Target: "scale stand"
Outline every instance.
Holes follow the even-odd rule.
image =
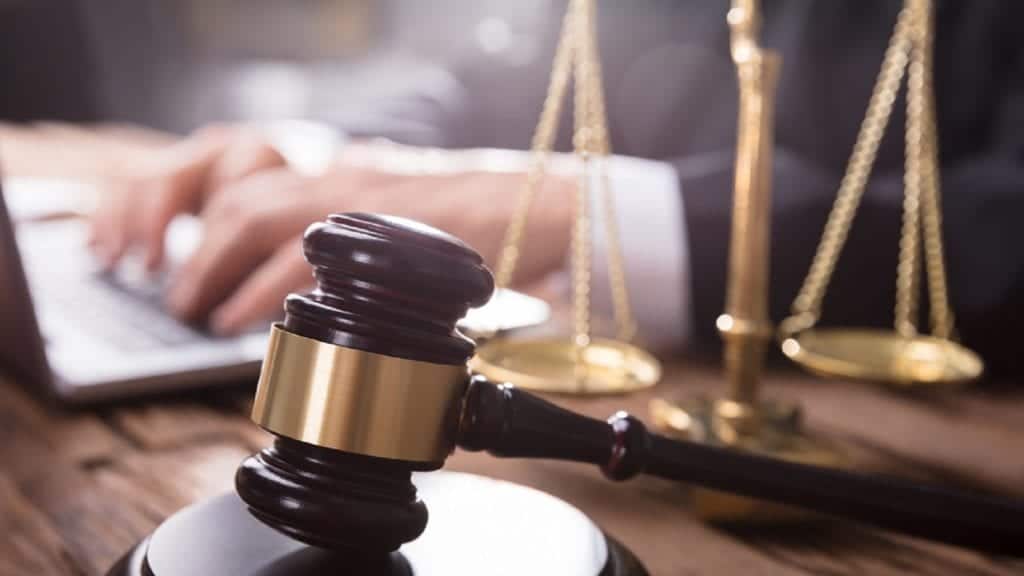
[[[729,387],[724,398],[691,398],[677,404],[658,398],[650,404],[653,419],[660,428],[686,440],[721,445],[801,463],[835,467],[845,462],[835,447],[802,432],[800,409],[796,405],[760,399],[758,392],[764,353],[774,334],[767,311],[770,232],[773,107],[781,56],[758,45],[760,18],[757,0],[734,0],[727,18],[732,31],[731,52],[737,67],[740,100],[738,140],[726,310],[715,323],[724,340],[724,364]],[[717,522],[775,520],[800,515],[795,510],[696,487],[693,498],[698,516]]]

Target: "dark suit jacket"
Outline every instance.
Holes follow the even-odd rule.
[[[939,1],[937,6],[936,81],[945,216],[944,228],[951,295],[963,341],[982,352],[995,372],[1019,369],[1017,329],[1024,325],[1024,36],[1018,29],[1024,20],[1024,4],[1015,0]],[[653,0],[622,2],[608,0],[600,3],[599,22],[605,82],[614,146],[619,153],[673,162],[679,171],[691,254],[693,311],[699,346],[717,345],[713,319],[723,310],[737,113],[736,75],[728,53],[727,1]],[[773,218],[771,311],[776,320],[784,318],[806,272],[859,127],[900,5],[898,0],[823,1],[819,0],[764,0],[764,44],[782,53],[784,61],[778,96]],[[904,106],[900,96],[871,181],[825,303],[824,323],[891,326],[902,187]],[[465,62],[456,70],[465,94],[454,106],[437,105],[445,146],[527,146],[542,101],[559,19],[553,14],[551,28],[520,40],[536,42],[538,56],[529,64],[510,65],[495,57]],[[564,128],[561,148],[569,149]]]

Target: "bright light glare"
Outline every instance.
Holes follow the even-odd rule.
[[[475,31],[476,38],[482,50],[487,53],[494,54],[505,51],[509,47],[511,39],[511,31],[507,21],[497,17],[489,17],[480,21],[477,25]]]

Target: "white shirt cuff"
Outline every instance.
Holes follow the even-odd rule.
[[[675,170],[667,163],[622,156],[613,156],[608,166],[609,186],[614,203],[631,306],[638,328],[638,341],[653,349],[662,350],[684,347],[692,335],[691,324],[689,249],[685,229],[684,207]],[[591,189],[594,238],[593,265],[593,307],[601,316],[612,317],[612,304],[608,270],[608,242],[605,234],[603,201],[599,170],[592,170]]]
[[[292,169],[301,174],[312,175],[319,175],[327,170],[347,140],[346,135],[326,124],[303,120],[280,120],[262,124],[257,127],[266,140],[285,160]]]

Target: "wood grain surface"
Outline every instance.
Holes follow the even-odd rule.
[[[181,506],[232,488],[235,467],[247,454],[268,444],[269,437],[246,419],[251,387],[243,385],[231,389],[81,410],[64,409],[45,403],[13,381],[0,377],[0,535],[0,575],[100,575],[128,548]],[[1024,563],[915,540],[854,525],[823,520],[794,527],[753,527],[726,530],[705,525],[693,516],[688,489],[663,480],[643,478],[618,485],[607,482],[595,468],[564,463],[503,460],[480,454],[456,453],[446,468],[512,480],[550,492],[577,506],[636,553],[654,575],[697,574],[868,574],[993,575],[1024,574]],[[786,370],[770,375],[765,393],[801,401],[811,427],[842,445],[858,467],[933,480],[969,488],[1024,497],[1024,387],[990,385],[938,397],[898,395],[858,383],[825,381]],[[669,366],[664,382],[652,391],[631,396],[591,399],[553,398],[557,403],[601,418],[623,408],[645,419],[650,398],[715,392],[722,383],[715,367],[679,363]]]

